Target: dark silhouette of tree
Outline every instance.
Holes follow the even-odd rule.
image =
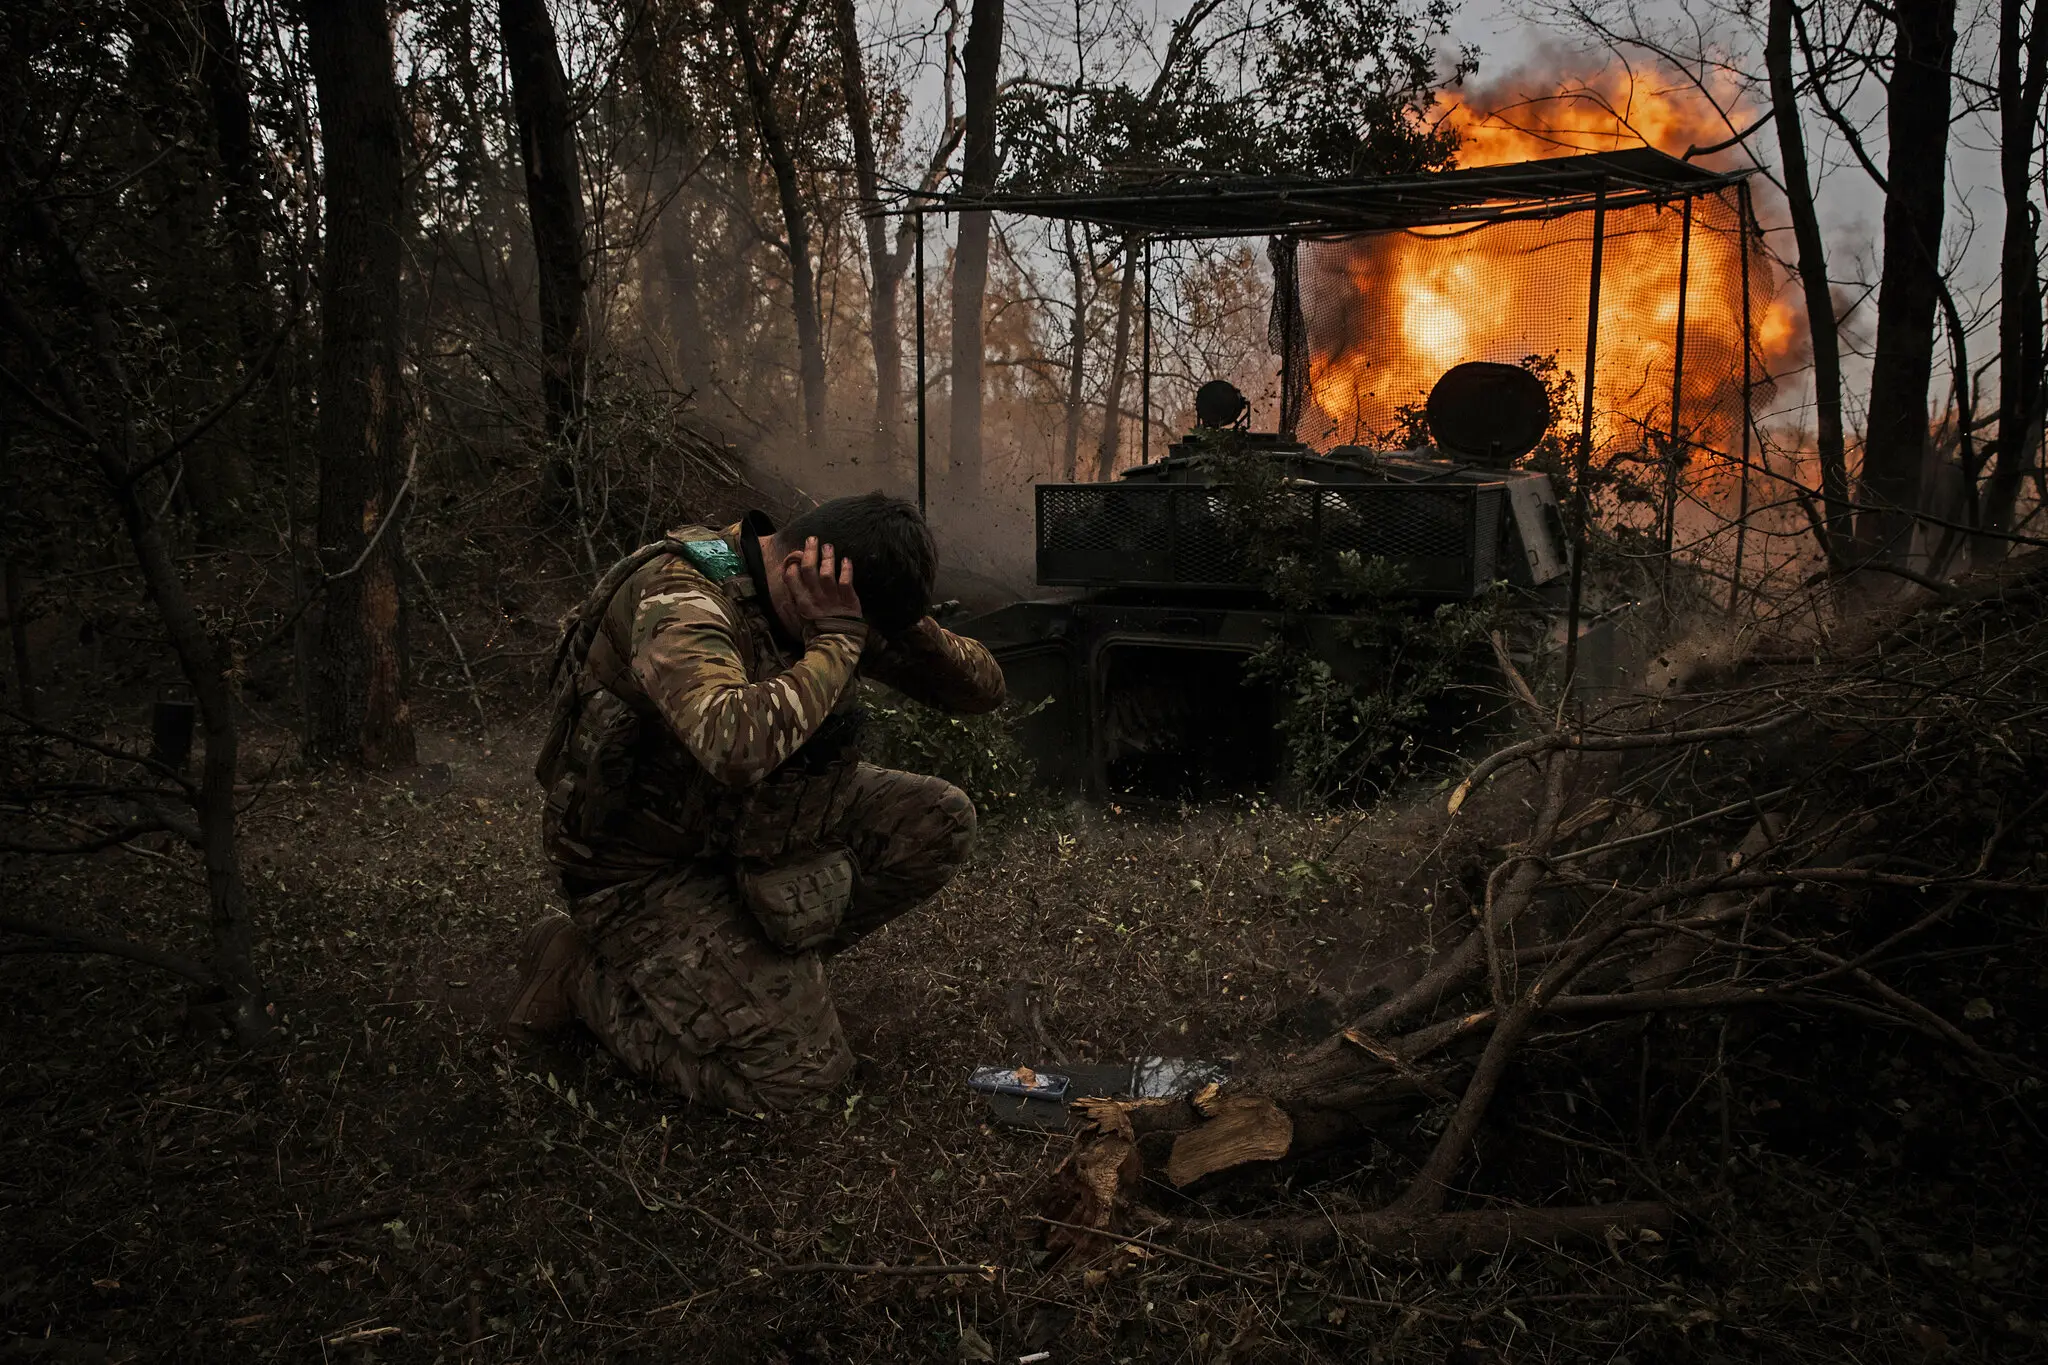
[[[1888,143],[1883,252],[1862,477],[1862,498],[1855,529],[1857,559],[1902,564],[1910,554],[1915,512],[1920,509],[1929,427],[1927,394],[1932,373],[1935,313],[1943,286],[1940,253],[1946,198],[1952,57],[1955,45],[1954,0],[1903,0],[1893,8],[1894,41],[1886,116]]]
[[[961,213],[953,267],[950,445],[951,496],[966,503],[981,492],[985,345],[983,329],[991,227],[990,214]],[[974,0],[961,58],[965,125],[961,191],[969,195],[989,193],[996,183],[999,166],[997,102],[1004,19],[1003,0]]]
[[[583,200],[574,113],[553,27],[544,0],[500,0],[499,10],[537,268],[544,417],[550,452],[547,467],[551,494],[559,499],[575,478],[575,451],[581,439],[589,345],[586,306],[587,279]]]
[[[394,74],[392,29],[382,0],[317,0],[306,8],[310,61],[318,97],[325,182],[325,246],[321,283],[320,399],[315,444],[319,460],[319,552],[327,584],[315,656],[309,747],[314,756],[382,767],[411,763],[415,742],[406,693],[399,580],[407,475],[408,405],[403,374],[402,247],[404,236],[404,135]]]
[[[1827,269],[1827,254],[1820,228],[1792,64],[1795,0],[1771,0],[1764,51],[1787,202],[1796,246],[1796,270],[1810,324],[1816,415],[1816,443],[1822,481],[1821,545],[1831,565],[1840,566],[1849,554],[1851,533],[1845,439],[1842,420],[1842,390],[1839,331]]]
[[[792,44],[805,17],[801,4],[784,22],[770,49],[762,51],[750,0],[718,0],[738,52],[761,151],[772,173],[784,224],[782,247],[789,264],[806,444],[815,450],[822,440],[827,400],[823,333],[810,210],[805,198],[797,150],[778,101],[777,88]]]

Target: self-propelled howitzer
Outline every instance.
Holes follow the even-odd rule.
[[[1196,402],[1200,425],[1160,460],[1133,468],[1111,483],[1039,484],[1036,490],[1036,580],[1045,593],[954,624],[988,644],[1004,667],[1012,699],[1026,712],[1023,737],[1045,781],[1102,794],[1138,787],[1178,796],[1268,786],[1284,781],[1275,735],[1283,698],[1245,676],[1244,663],[1285,626],[1346,684],[1371,686],[1389,667],[1379,651],[1359,645],[1359,611],[1420,613],[1497,594],[1505,606],[1546,632],[1563,609],[1572,556],[1556,492],[1546,474],[1512,466],[1541,440],[1550,425],[1547,396],[1534,376],[1516,367],[1465,364],[1440,380],[1428,406],[1434,445],[1407,452],[1340,446],[1323,454],[1288,438],[1241,429],[1244,399],[1227,385],[1206,385]],[[1371,561],[1384,588],[1360,603],[1325,599],[1306,611],[1275,594],[1276,547],[1261,538],[1283,537],[1288,571],[1334,583]]]

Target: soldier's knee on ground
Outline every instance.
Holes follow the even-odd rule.
[[[743,1112],[788,1112],[808,1107],[822,1097],[831,1095],[852,1070],[855,1060],[852,1051],[841,1038],[826,1055],[810,1057],[804,1064],[771,1075],[747,1078],[733,1075],[734,1086],[730,1093],[717,1098],[729,1108]]]

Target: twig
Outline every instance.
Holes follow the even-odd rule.
[[[1006,1271],[1006,1267],[993,1264],[955,1264],[883,1263],[805,1262],[760,1268],[760,1274],[839,1273],[858,1275],[884,1275],[907,1276],[970,1274],[992,1277]]]
[[[1483,759],[1457,787],[1448,802],[1448,813],[1456,814],[1470,794],[1498,771],[1519,760],[1559,749],[1607,752],[1705,743],[1728,738],[1753,738],[1768,734],[1799,719],[1803,712],[1787,709],[1746,721],[1689,730],[1607,734],[1587,734],[1561,730],[1513,745]]]
[[[466,653],[423,570],[410,553],[401,545],[399,554],[419,583],[426,600],[442,627],[457,657],[479,719],[480,734],[488,738],[489,724],[479,688]]]
[[[193,959],[121,938],[109,937],[9,915],[0,915],[0,932],[49,941],[50,950],[104,955],[122,958],[165,970],[201,986],[212,987],[219,984],[217,976],[209,969]]]
[[[1498,666],[1514,695],[1529,712],[1541,721],[1547,722],[1549,717],[1513,660],[1503,633],[1498,630],[1490,631],[1488,638]]]
[[[1556,864],[1579,860],[1659,838],[1680,830],[1740,812],[1747,812],[1760,803],[1776,799],[1790,793],[1794,789],[1791,784],[1766,793],[1748,797],[1736,802],[1654,829],[1602,843],[1551,855],[1550,862]]]
[[[1935,1012],[1859,967],[1842,958],[1794,938],[1777,929],[1765,929],[1767,933],[1790,948],[1851,976],[1888,1004],[1924,1024],[1985,1067],[1998,1071],[2006,1070],[2005,1063],[1994,1056],[1973,1038]]]
[[[1040,1223],[1099,1236],[1113,1242],[1138,1247],[1150,1253],[1160,1253],[1263,1288],[1275,1287],[1268,1278],[1218,1263],[1159,1242],[1149,1237],[1121,1236],[1101,1229],[1033,1214],[1031,1218]],[[1410,1310],[1434,1317],[1447,1317],[1452,1315],[1392,1300],[1370,1299],[1319,1289],[1318,1293],[1334,1301],[1354,1306]]]

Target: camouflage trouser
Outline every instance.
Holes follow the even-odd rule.
[[[591,961],[571,987],[578,1016],[629,1069],[692,1100],[741,1110],[790,1109],[831,1090],[854,1064],[828,989],[823,958],[906,911],[944,886],[964,860],[973,842],[977,818],[969,797],[943,780],[860,764],[851,777],[856,790],[838,827],[825,831],[824,844],[846,847],[859,870],[853,902],[833,943],[824,949],[787,954],[770,944],[743,903],[729,865],[698,861],[576,898],[570,909],[594,950]]]

